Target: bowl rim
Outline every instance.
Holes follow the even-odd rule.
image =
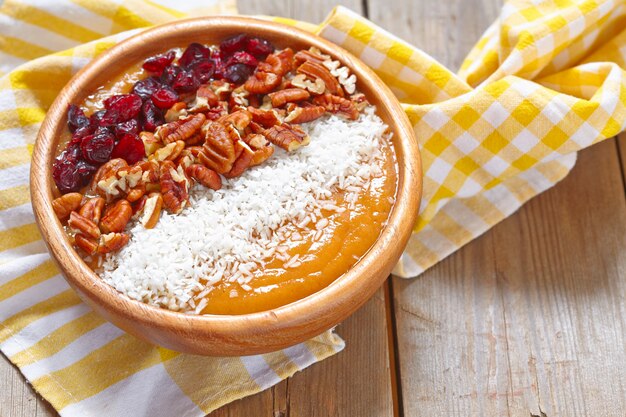
[[[72,77],[59,94],[47,112],[34,145],[30,176],[32,204],[38,226],[49,251],[63,272],[65,278],[71,286],[90,301],[145,327],[157,329],[165,325],[175,333],[184,333],[191,330],[209,335],[218,334],[229,340],[245,337],[264,328],[265,333],[287,328],[315,327],[316,316],[358,299],[358,291],[368,292],[362,300],[349,307],[344,319],[372,296],[393,268],[378,260],[382,256],[398,260],[409,238],[418,213],[422,187],[421,159],[414,130],[400,104],[391,91],[370,68],[341,47],[314,34],[291,26],[263,19],[237,16],[213,16],[180,20],[160,25],[131,36],[98,56]],[[104,282],[85,263],[73,248],[51,207],[52,195],[51,165],[58,145],[58,138],[45,137],[47,133],[58,129],[58,125],[64,122],[67,105],[79,93],[81,85],[88,84],[96,73],[106,71],[112,61],[126,50],[141,49],[144,40],[167,38],[172,30],[198,30],[199,25],[208,29],[219,27],[247,32],[270,31],[290,39],[296,38],[320,49],[349,66],[357,75],[359,82],[375,86],[379,101],[394,115],[395,132],[403,136],[393,143],[397,156],[401,147],[403,165],[397,158],[398,180],[394,205],[387,222],[374,244],[356,264],[327,286],[308,296],[277,308],[260,312],[237,315],[192,315],[153,306],[131,299]],[[372,275],[369,281],[382,274],[383,278],[374,283],[359,279],[364,275]],[[324,326],[327,330],[341,320]],[[306,340],[309,335],[289,344]]]

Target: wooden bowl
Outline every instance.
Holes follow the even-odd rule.
[[[31,196],[36,219],[45,242],[70,285],[88,305],[104,317],[129,333],[155,344],[179,351],[197,354],[223,356],[245,355],[269,352],[299,343],[317,335],[341,322],[369,299],[383,283],[401,255],[417,217],[421,195],[421,163],[414,131],[400,104],[389,89],[367,66],[341,48],[317,36],[285,25],[258,19],[239,17],[207,17],[174,22],[150,29],[122,42],[101,55],[78,73],[61,92],[49,110],[39,132],[33,154],[31,173]],[[87,266],[73,248],[51,206],[53,185],[51,167],[62,132],[66,129],[66,109],[70,103],[79,103],[114,75],[150,56],[176,46],[185,46],[192,42],[214,44],[237,33],[246,33],[267,38],[279,47],[306,48],[313,46],[341,61],[358,77],[358,87],[378,109],[377,113],[391,129],[399,167],[398,186],[396,201],[387,225],[376,242],[359,262],[327,287],[305,298],[273,310],[243,315],[188,315],[154,307],[128,298],[105,283]]]

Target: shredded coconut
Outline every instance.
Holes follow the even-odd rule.
[[[385,158],[380,144],[387,139],[386,127],[370,105],[356,121],[349,121],[335,115],[327,116],[302,126],[312,138],[309,145],[289,154],[279,149],[265,164],[245,171],[240,177],[224,180],[222,189],[217,192],[197,185],[190,192],[191,204],[182,213],[175,215],[164,213],[154,229],[146,229],[137,221],[131,229],[131,241],[119,252],[108,255],[99,273],[103,280],[130,298],[173,310],[199,313],[207,305],[204,298],[220,281],[237,282],[245,292],[254,290],[249,284],[255,272],[271,259],[280,259],[286,268],[300,266],[298,256],[291,257],[286,253],[288,240],[311,236],[318,241],[329,223],[320,210],[336,211],[353,210],[361,192],[379,182],[370,180],[381,175]],[[344,201],[340,207],[333,198],[334,192],[344,192]],[[237,296],[237,290],[231,290],[230,297]]]

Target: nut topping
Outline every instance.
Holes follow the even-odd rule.
[[[235,152],[235,147],[226,128],[220,123],[214,122],[208,127],[206,140],[198,157],[200,162],[205,166],[220,174],[223,174],[231,170],[237,156]]]
[[[163,203],[163,199],[160,193],[152,193],[145,201],[143,207],[141,216],[140,221],[146,229],[150,229],[154,227],[157,223],[160,216],[161,211]]]
[[[92,221],[82,216],[73,210],[70,214],[68,222],[68,226],[73,229],[84,234],[85,235],[96,239],[100,237],[100,231],[97,225]]]
[[[89,255],[96,253],[98,248],[98,243],[97,241],[82,234],[76,234],[74,238],[75,245],[84,251]]]
[[[272,128],[268,129],[264,132],[264,136],[272,143],[290,152],[296,150],[301,146],[309,143],[310,139],[308,135],[298,127],[286,124],[274,126]]]
[[[354,102],[348,99],[330,94],[324,94],[324,95],[315,97],[312,101],[316,104],[325,107],[327,111],[341,115],[351,120],[357,120],[359,113]]]
[[[100,223],[100,228],[103,233],[122,232],[132,216],[132,208],[129,202],[125,198],[117,201],[114,205],[106,209],[103,217]]]
[[[74,192],[72,193],[65,194],[57,198],[52,201],[52,207],[59,220],[64,220],[69,216],[71,212],[76,210],[79,208],[83,198],[82,194]]]
[[[272,91],[280,85],[282,78],[279,76],[271,72],[258,72],[248,79],[244,85],[244,88],[251,93],[260,94],[264,94],[268,93]]]
[[[310,61],[306,61],[297,70],[298,73],[303,74],[314,79],[321,79],[330,93],[343,97],[344,93],[342,88],[338,81],[325,66]]]
[[[286,103],[303,101],[310,97],[310,93],[306,90],[298,88],[290,88],[271,93],[269,95],[273,107],[280,107],[286,104]]]
[[[95,197],[88,200],[80,209],[78,213],[82,216],[92,221],[96,224],[98,224],[100,220],[103,208],[105,204],[105,200],[99,197]]]
[[[176,214],[180,213],[187,203],[189,197],[188,192],[188,183],[186,177],[177,171],[175,165],[170,161],[164,161],[161,167],[161,189],[164,207],[171,213]]]
[[[123,233],[110,233],[101,236],[99,244],[97,250],[99,254],[104,254],[117,251],[127,244],[130,238],[129,234]]]
[[[184,141],[189,138],[191,138],[194,134],[200,130],[206,119],[205,114],[199,113],[192,116],[159,126],[155,133],[155,138],[160,139],[165,145],[178,141]]]
[[[216,190],[221,189],[222,184],[220,176],[214,171],[208,168],[203,165],[197,164],[192,164],[185,169],[186,174],[204,186],[211,189]]]
[[[306,107],[297,107],[293,110],[285,117],[284,122],[289,123],[303,123],[312,121],[317,119],[321,117],[326,111],[325,107],[321,106],[308,106]]]

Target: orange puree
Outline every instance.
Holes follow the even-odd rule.
[[[254,290],[246,291],[237,283],[224,282],[216,286],[206,297],[208,303],[201,313],[208,314],[243,314],[261,311],[282,306],[312,294],[327,286],[353,266],[369,249],[377,239],[391,211],[396,188],[396,163],[392,148],[385,141],[385,150],[386,162],[383,176],[372,181],[371,187],[360,195],[356,209],[339,213],[321,211],[329,221],[329,225],[324,228],[323,237],[318,241],[313,240],[316,231],[313,226],[308,235],[303,235],[303,239],[295,243],[286,253],[290,256],[299,255],[300,266],[285,269],[281,260],[273,258],[262,270],[256,271],[254,278],[247,284]],[[341,207],[341,195],[336,195],[337,205]]]

